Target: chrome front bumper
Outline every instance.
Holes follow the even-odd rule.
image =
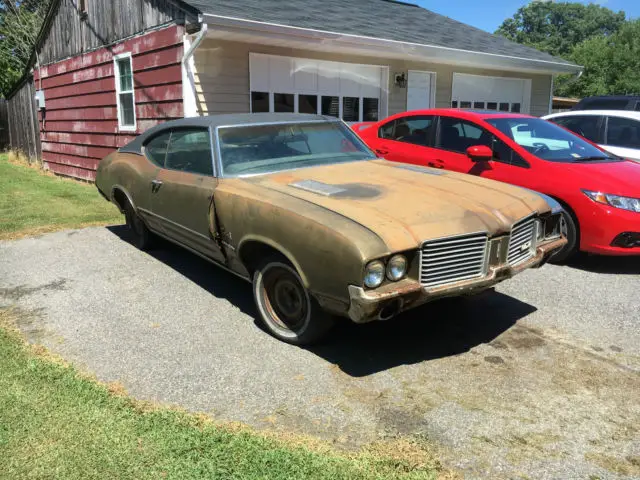
[[[433,288],[427,289],[414,279],[407,279],[373,290],[365,290],[361,287],[352,285],[348,286],[350,301],[348,315],[350,319],[356,323],[366,323],[377,320],[387,320],[399,313],[440,298],[475,294],[487,289],[529,268],[538,268],[544,265],[552,255],[568,243],[563,237],[537,247],[535,255],[523,262],[514,266],[503,264],[496,266],[489,266],[486,275],[478,279],[468,280]]]

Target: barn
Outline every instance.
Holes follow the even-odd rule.
[[[373,120],[406,110],[435,107],[476,108],[543,115],[550,112],[554,75],[579,73],[580,66],[465,25],[412,4],[394,0],[295,0],[283,8],[280,0],[53,0],[25,75],[8,97],[10,146],[42,161],[45,167],[59,174],[93,181],[99,160],[155,124],[180,117],[224,113],[269,112],[319,113],[338,117],[348,122]]]

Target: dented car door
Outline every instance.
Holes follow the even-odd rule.
[[[208,257],[218,261],[224,261],[224,256],[216,241],[214,201],[213,196],[218,180],[214,175],[213,160],[209,130],[198,128],[172,130],[171,136],[164,167],[158,174],[152,184],[152,212],[161,223],[163,232],[167,237]]]

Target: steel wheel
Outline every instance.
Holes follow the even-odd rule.
[[[279,259],[273,259],[266,262],[255,272],[253,282],[254,297],[261,319],[271,334],[280,339],[289,343],[301,345],[316,342],[325,336],[333,324],[332,319],[316,305],[315,301],[309,294],[296,270],[289,264]]]

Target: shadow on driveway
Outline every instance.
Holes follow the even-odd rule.
[[[594,273],[611,274],[620,275],[618,274],[636,275],[640,275],[640,256],[617,257],[594,255],[581,255],[574,260],[570,262],[568,266],[574,268],[588,272]]]
[[[306,348],[312,353],[339,367],[346,374],[356,377],[362,377],[402,365],[416,363],[464,353],[478,345],[490,342],[510,328],[520,319],[534,312],[536,308],[509,296],[491,290],[474,297],[463,297],[440,300],[407,312],[387,322],[375,322],[364,325],[357,325],[346,319],[340,319],[326,343]],[[253,319],[257,326],[263,330],[262,324],[258,321],[250,286],[247,282],[185,250],[165,241],[161,241],[157,248],[147,253],[206,290],[216,297],[227,300]],[[108,227],[111,232],[126,241],[130,239],[126,226]]]

